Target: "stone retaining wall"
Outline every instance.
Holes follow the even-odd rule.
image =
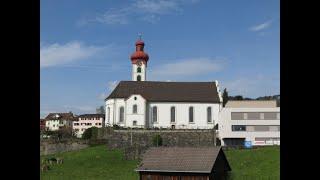
[[[89,146],[87,141],[79,140],[74,140],[60,141],[62,142],[56,141],[50,141],[42,140],[44,141],[40,141],[40,155],[46,155],[58,153],[69,151],[78,150],[85,148]]]

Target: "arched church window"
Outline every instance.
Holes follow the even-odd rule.
[[[175,107],[171,107],[171,122],[175,122]]]
[[[152,120],[153,122],[157,122],[157,108],[155,105],[152,109]]]
[[[191,105],[191,107],[189,107],[189,122],[192,123],[194,122],[194,109]]]
[[[137,81],[141,81],[141,76],[139,74],[137,77]]]
[[[141,67],[138,67],[137,70],[138,73],[141,73]]]
[[[133,114],[136,114],[137,112],[137,105],[135,105],[137,104],[133,105]]]
[[[211,107],[208,107],[207,110],[207,122],[210,123],[212,122],[212,112]]]
[[[119,112],[119,122],[124,122],[124,107],[120,107]]]
[[[107,110],[107,118],[109,124],[110,121],[110,107],[108,107]]]

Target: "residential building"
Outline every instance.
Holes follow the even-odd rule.
[[[106,99],[106,118],[106,124],[109,126],[118,125],[124,127],[157,128],[197,129],[208,129],[213,128],[215,123],[222,108],[222,98],[217,81],[207,82],[171,82],[147,81],[147,63],[149,59],[149,55],[144,52],[144,43],[141,39],[136,42],[136,51],[131,55],[132,71],[132,81],[121,81]]]
[[[244,101],[228,101],[225,107],[221,111],[218,123],[218,135],[222,145],[228,146],[237,145],[243,145],[247,141],[255,146],[264,145],[280,145],[280,107],[277,107],[277,103],[276,100],[265,101],[259,100],[252,100]]]
[[[48,114],[46,118],[45,117],[46,122],[46,126],[47,130],[52,131],[56,131],[62,128],[63,127],[68,127],[72,128],[72,122],[75,120],[76,116],[71,112],[67,113],[52,113]]]
[[[103,114],[82,114],[84,115],[80,115],[77,117],[77,121],[74,121],[73,124],[73,131],[75,132],[76,136],[80,138],[86,129],[93,127],[97,127],[99,128],[104,127],[104,123],[105,115]]]
[[[46,123],[45,119],[41,119],[40,117],[40,131],[41,131],[45,130],[46,124]]]

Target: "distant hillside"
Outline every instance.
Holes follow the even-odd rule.
[[[244,97],[240,95],[235,95],[237,96],[228,96],[228,100],[276,100],[277,102],[277,106],[280,107],[280,95],[266,96],[259,97],[254,99],[255,98],[250,98]]]

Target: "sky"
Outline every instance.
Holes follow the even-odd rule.
[[[104,105],[104,99],[121,80],[131,80],[131,62],[129,57],[135,50],[135,43],[140,32],[145,43],[145,50],[149,55],[147,71],[147,80],[154,81],[218,81],[221,89],[226,88],[230,95],[240,95],[253,98],[270,95],[280,94],[280,6],[279,0],[155,0],[125,0],[121,1],[81,0],[41,0],[40,5],[40,101],[40,118],[51,112],[95,113],[95,109],[99,106]]]

